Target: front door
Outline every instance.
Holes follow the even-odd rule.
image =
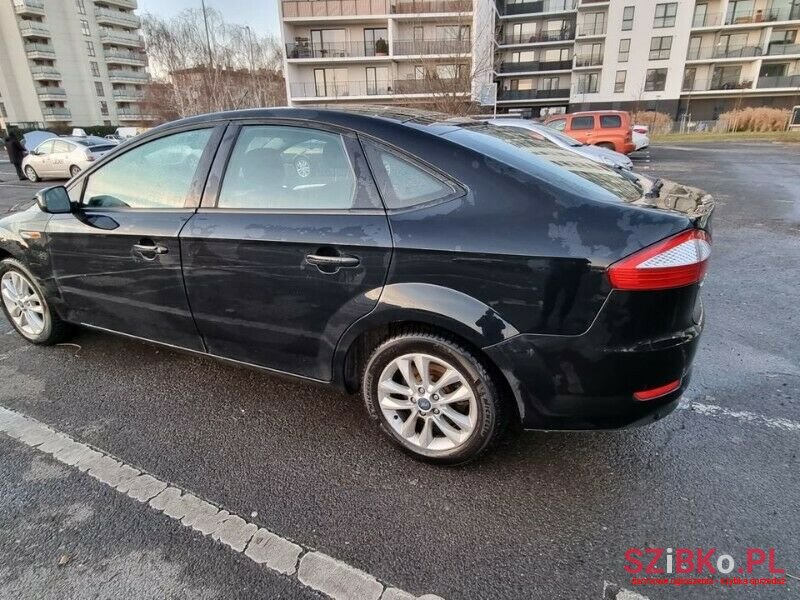
[[[200,351],[203,347],[192,318],[183,285],[178,235],[195,210],[221,131],[206,127],[172,134],[135,146],[73,183],[70,191],[72,199],[80,199],[80,207],[71,214],[54,215],[46,227],[56,283],[68,310],[67,320]]]
[[[215,161],[201,208],[180,234],[187,293],[197,325],[211,354],[323,381],[331,380],[333,352],[341,335],[354,321],[370,312],[376,304],[386,278],[392,247],[388,222],[358,141],[352,135],[314,128],[271,124],[241,126],[235,141],[231,141],[230,162],[224,143]]]

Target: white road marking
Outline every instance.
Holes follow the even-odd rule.
[[[254,562],[282,575],[294,578],[303,585],[323,593],[335,600],[442,600],[439,596],[425,595],[418,598],[401,590],[383,584],[373,576],[324,554],[295,543],[197,497],[175,486],[170,485],[143,471],[126,464],[106,453],[79,442],[19,412],[0,406],[0,432],[79,470],[141,503],[145,504],[197,532],[207,535],[249,558]]]
[[[688,410],[706,416],[719,416],[738,420],[745,423],[760,425],[770,428],[786,431],[800,431],[800,422],[778,417],[770,417],[749,411],[733,410],[716,405],[697,402],[686,399],[683,399],[679,405],[679,409]]]

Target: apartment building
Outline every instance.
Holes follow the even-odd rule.
[[[144,88],[149,79],[143,40],[139,32],[140,22],[134,11],[137,7],[136,0],[0,0],[0,116],[8,124],[36,127],[110,125],[134,125],[148,121],[150,117],[143,108]]]
[[[486,93],[493,79],[497,84],[496,105],[499,112],[519,110],[538,115],[569,110],[596,109],[656,110],[676,117],[690,113],[694,119],[711,119],[735,106],[759,105],[790,106],[800,102],[800,43],[800,0],[472,0],[282,0],[281,9],[289,102],[296,105],[312,102],[392,102],[437,104],[431,100],[447,95],[494,106],[494,95]]]

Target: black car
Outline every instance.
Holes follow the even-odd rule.
[[[361,392],[369,413],[393,442],[420,459],[449,464],[462,463],[486,451],[512,421],[528,429],[610,429],[651,422],[672,411],[687,384],[703,323],[700,289],[710,253],[710,199],[682,186],[672,196],[662,184],[651,186],[509,129],[416,111],[367,108],[350,110],[306,109],[251,110],[195,117],[164,125],[128,143],[68,183],[39,193],[36,206],[0,219],[0,276],[4,312],[19,333],[35,344],[52,344],[80,325]]]

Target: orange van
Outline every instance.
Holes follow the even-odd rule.
[[[554,129],[561,131],[583,143],[608,148],[624,154],[631,154],[636,148],[632,138],[632,121],[629,113],[625,111],[585,111],[576,113],[552,115],[545,120],[545,125]]]

